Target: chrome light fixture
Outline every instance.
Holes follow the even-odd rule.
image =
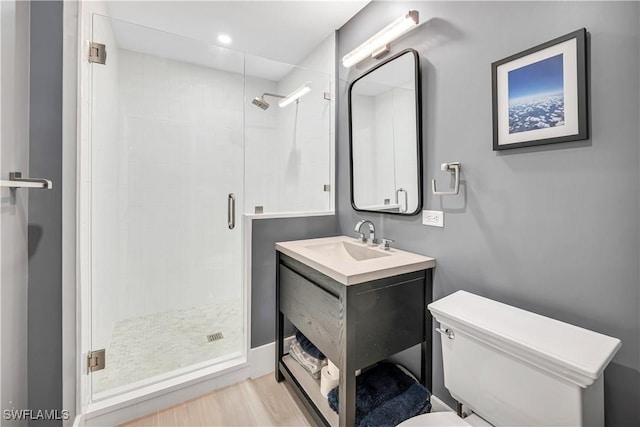
[[[293,91],[285,97],[278,102],[279,107],[285,107],[293,102],[298,100],[305,95],[311,91],[310,84],[312,82],[307,82]]]
[[[344,67],[349,68],[355,65],[364,59],[370,56],[375,58],[388,51],[390,43],[399,37],[417,26],[419,22],[419,12],[416,10],[410,10],[367,40],[359,46],[345,55],[342,59],[342,63]]]

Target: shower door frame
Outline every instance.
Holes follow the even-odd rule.
[[[246,232],[242,213],[237,214],[236,225],[241,228],[240,243],[241,288],[243,314],[243,345],[241,356],[219,364],[199,369],[95,402],[92,401],[92,388],[87,365],[87,356],[90,350],[92,329],[91,314],[92,305],[91,288],[91,246],[92,242],[91,229],[91,125],[92,77],[88,54],[93,32],[93,14],[108,16],[107,10],[100,10],[101,4],[81,1],[78,5],[78,60],[77,99],[76,208],[76,321],[76,419],[73,425],[114,425],[190,399],[211,391],[249,378],[251,374],[248,358],[251,346],[250,325],[250,296],[248,286]]]

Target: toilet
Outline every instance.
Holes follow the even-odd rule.
[[[405,421],[399,426],[458,426],[481,425],[508,426],[604,426],[603,371],[621,346],[621,340],[462,291],[458,291],[427,306],[440,326],[435,329],[441,335],[444,384],[454,399],[463,404],[466,412],[473,411],[473,416],[463,419],[452,412],[434,412],[418,416]]]

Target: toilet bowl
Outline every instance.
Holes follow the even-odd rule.
[[[399,426],[455,426],[488,425],[549,426],[604,426],[603,371],[621,346],[620,340],[463,291],[459,291],[428,305],[429,309],[440,326],[435,330],[441,335],[444,383],[451,396],[472,412],[473,416],[463,419],[452,412],[437,412],[421,415],[405,421]]]

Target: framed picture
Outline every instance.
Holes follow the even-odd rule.
[[[492,68],[493,150],[499,150],[587,139],[588,131],[586,60],[586,29],[579,30],[493,63]]]

